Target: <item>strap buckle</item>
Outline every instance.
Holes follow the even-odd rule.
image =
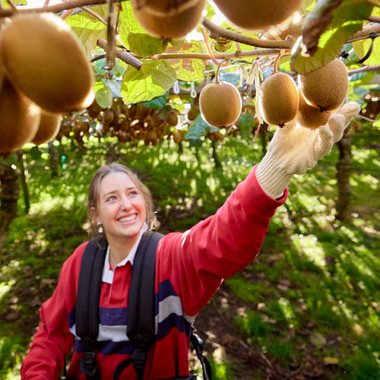
[[[99,373],[97,364],[94,352],[85,352],[84,356],[81,358],[80,363],[80,368],[81,372],[85,374],[87,379],[99,379]]]

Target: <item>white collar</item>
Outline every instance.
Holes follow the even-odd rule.
[[[129,262],[133,265],[134,260],[138,246],[144,233],[144,232],[148,230],[148,226],[146,222],[144,224],[140,231],[139,236],[136,242],[125,259],[119,263],[118,263],[116,267],[120,267],[125,265]],[[113,283],[113,279],[114,273],[110,268],[110,246],[108,246],[103,269],[102,282],[105,282],[111,284]]]

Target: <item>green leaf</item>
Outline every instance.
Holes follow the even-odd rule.
[[[199,114],[191,124],[185,136],[185,138],[191,140],[195,139],[199,139],[200,137],[205,135],[208,131],[217,131],[220,129],[211,126],[206,122],[203,119],[200,114]]]
[[[165,96],[161,96],[148,102],[144,102],[143,104],[150,108],[157,110],[164,108],[167,102],[167,94],[163,95]]]
[[[100,38],[106,39],[107,35],[106,26],[96,18],[87,12],[83,11],[79,13],[71,16],[66,19],[66,23],[70,25],[75,34],[78,36],[84,47],[87,56],[90,60],[92,57],[91,52],[96,48],[97,44],[97,40]],[[92,10],[105,19],[106,15],[107,4],[106,5],[98,6],[88,7]]]
[[[353,34],[362,28],[362,22],[371,14],[372,6],[362,3],[356,3],[349,0],[343,0],[339,7],[335,9],[331,12],[332,20],[329,26],[330,29],[324,32],[319,39],[317,52],[312,56],[308,56],[303,52],[304,46],[301,44],[293,55],[291,61],[291,66],[292,70],[300,74],[306,74],[319,68],[333,60],[340,52],[345,41]],[[318,17],[321,16],[321,7],[332,0],[321,0],[317,3],[319,7],[315,12],[314,16],[318,21]],[[309,20],[313,19],[313,11],[308,16]]]
[[[380,43],[378,38],[376,39],[375,39],[373,48],[372,52],[370,56],[364,63],[367,65],[379,65],[380,61]],[[364,57],[371,45],[372,40],[370,39],[365,39],[367,40],[358,41],[353,43],[354,48],[356,53],[357,53],[360,58]]]
[[[121,91],[124,101],[128,104],[149,101],[156,97],[163,95],[169,90],[177,79],[175,70],[165,61],[149,61],[144,63],[140,70],[137,70],[129,65],[123,77]]]
[[[252,112],[248,112],[244,114],[241,114],[237,122],[243,134],[250,134],[253,126],[257,124],[256,123],[252,114],[250,113]]]
[[[18,159],[18,155],[16,153],[12,153],[6,157],[2,159],[0,159],[2,164],[10,166],[11,165],[17,165]]]
[[[183,81],[196,82],[203,82],[204,78],[204,63],[202,60],[194,59],[170,59],[169,62],[171,66],[175,69],[178,79]],[[164,52],[167,53],[174,54],[181,53],[204,53],[203,45],[198,41],[191,41],[189,42],[185,41],[179,49],[171,46]]]
[[[144,57],[149,57],[164,52],[169,42],[164,42],[163,40],[153,37],[146,32],[142,27],[135,16],[132,7],[131,2],[124,2],[122,12],[120,12],[119,19],[121,23],[119,30],[119,36],[120,40],[125,47],[134,53]]]
[[[29,154],[30,154],[33,160],[37,160],[41,158],[42,154],[42,152],[40,151],[38,146],[35,146],[29,150]]]
[[[112,106],[113,102],[113,97],[112,90],[108,87],[102,82],[98,80],[95,84],[95,91],[96,93],[95,98],[97,103],[103,108],[107,108]]]

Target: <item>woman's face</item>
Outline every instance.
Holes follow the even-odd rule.
[[[122,172],[108,174],[101,182],[97,209],[95,212],[95,221],[102,223],[106,235],[109,242],[112,239],[128,238],[132,240],[137,240],[140,231],[146,219],[146,211],[145,202],[143,196],[139,191],[135,184],[127,174]]]

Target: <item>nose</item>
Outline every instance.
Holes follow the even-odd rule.
[[[130,210],[132,208],[132,204],[130,200],[127,196],[123,196],[121,199],[121,208],[125,210]]]

